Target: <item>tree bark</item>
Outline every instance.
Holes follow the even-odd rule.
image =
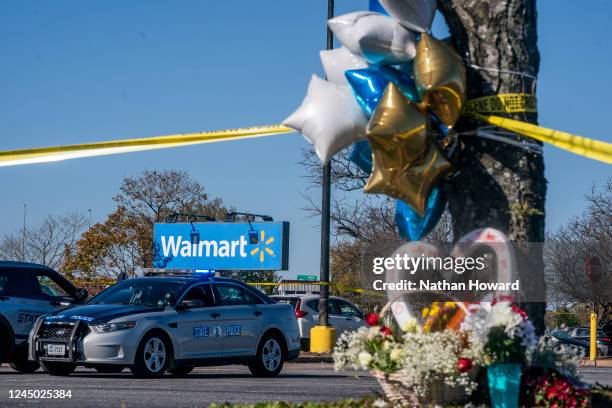
[[[530,242],[542,243],[544,239],[544,211],[546,183],[542,156],[508,144],[471,137],[463,137],[457,165],[460,171],[448,188],[449,206],[453,219],[453,232],[456,239],[477,228],[491,227],[504,231],[514,243],[517,250],[519,273],[523,287],[528,284],[530,291],[544,293],[545,287],[541,246],[526,245]],[[452,44],[466,64],[468,87],[468,99],[503,93],[535,93],[535,79],[538,75],[540,58],[537,46],[536,11],[535,0],[438,0],[438,5],[450,29]],[[539,332],[543,332],[545,304],[532,302],[523,304]],[[519,113],[502,116],[537,124],[537,113]],[[464,118],[456,126],[457,132],[472,130],[481,125],[472,119]],[[526,73],[528,76],[508,72]]]

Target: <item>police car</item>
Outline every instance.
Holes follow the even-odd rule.
[[[28,334],[38,318],[58,309],[81,303],[87,298],[87,291],[77,288],[55,271],[45,266],[31,263],[0,261],[0,363],[9,362],[12,368],[20,372],[29,373],[38,369],[38,363],[28,361],[28,351],[27,344]]]
[[[46,371],[53,375],[68,375],[79,365],[95,368],[98,372],[119,372],[128,366],[136,377],[160,377],[167,371],[176,376],[187,375],[195,366],[237,364],[246,364],[254,376],[273,377],[280,373],[284,362],[298,357],[300,350],[300,336],[296,318],[290,305],[278,303],[261,292],[237,280],[213,277],[208,274],[166,272],[161,276],[157,274],[124,280],[108,288],[89,300],[86,305],[56,312],[38,319],[30,334],[30,359],[39,362]]]

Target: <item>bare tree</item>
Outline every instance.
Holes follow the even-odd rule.
[[[331,271],[334,285],[332,289],[333,293],[351,297],[353,289],[370,289],[372,276],[371,269],[373,257],[388,256],[406,241],[399,236],[395,220],[395,199],[386,196],[362,194],[362,190],[369,176],[349,160],[350,149],[345,149],[332,158],[332,177],[334,192],[331,208],[331,218],[334,235],[336,239],[331,251]],[[320,186],[322,169],[318,157],[310,150],[303,150],[301,164],[306,170],[305,178],[312,189]],[[424,240],[437,245],[449,244],[452,240],[450,213],[445,212],[437,226]],[[306,204],[305,209],[312,217],[319,217],[321,213],[319,205],[313,201],[309,195],[305,194]],[[362,295],[360,299],[362,303],[366,300]]]
[[[601,321],[605,322],[612,311],[612,273],[610,269],[612,258],[612,177],[601,190],[593,189],[587,197],[588,207],[582,215],[573,218],[553,233],[547,235],[544,247],[544,256],[547,276],[550,288],[549,293],[551,300],[566,306],[573,303],[596,304]],[[596,256],[602,264],[598,281],[594,283],[589,280],[585,272],[585,262]]]
[[[119,194],[113,198],[119,207],[124,207],[130,216],[143,219],[150,223],[161,222],[169,215],[174,212],[185,212],[203,214],[219,218],[224,217],[226,209],[222,207],[220,198],[209,200],[208,195],[201,184],[194,180],[185,171],[169,170],[147,170],[135,177],[125,177],[122,182]]]
[[[23,230],[4,236],[0,243],[0,255],[3,259],[32,262],[44,265],[54,269],[59,269],[63,261],[65,249],[74,245],[87,225],[86,217],[82,214],[73,213],[63,216],[54,216],[50,215],[37,226],[26,230],[24,252],[22,248]]]

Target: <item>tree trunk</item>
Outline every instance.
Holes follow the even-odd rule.
[[[517,250],[519,272],[523,289],[527,284],[531,293],[544,293],[545,287],[541,246],[526,245],[531,242],[543,243],[544,237],[544,210],[546,187],[543,157],[539,155],[508,144],[471,137],[463,137],[458,165],[460,172],[450,185],[448,191],[450,212],[453,216],[453,232],[456,239],[477,228],[492,227],[505,232],[514,243]],[[535,81],[539,68],[539,53],[537,47],[536,14],[535,0],[438,0],[438,7],[446,19],[452,38],[452,44],[466,63],[468,86],[468,99],[503,93],[535,93]],[[543,332],[545,304],[532,302],[523,304],[539,331]],[[537,113],[516,113],[503,116],[537,124]],[[475,129],[480,124],[471,119],[464,118],[456,126],[458,132]],[[524,73],[529,76],[515,74]]]

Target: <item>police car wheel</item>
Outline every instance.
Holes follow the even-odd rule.
[[[278,375],[282,369],[284,361],[284,354],[280,339],[275,335],[269,335],[264,338],[259,345],[257,354],[254,360],[249,364],[249,368],[252,374],[257,377],[274,377]]]
[[[35,372],[40,366],[38,362],[32,361],[16,361],[9,363],[10,367],[14,370],[21,373],[27,374]]]
[[[169,363],[170,353],[171,349],[165,337],[156,333],[151,333],[144,337],[138,348],[136,355],[134,364],[131,368],[132,373],[137,377],[146,378],[162,377]]]
[[[44,371],[51,375],[58,376],[67,376],[71,374],[76,368],[76,364],[59,362],[41,361],[40,364]]]
[[[191,366],[181,366],[179,367],[175,367],[168,370],[172,375],[180,377],[186,376],[195,368]]]

